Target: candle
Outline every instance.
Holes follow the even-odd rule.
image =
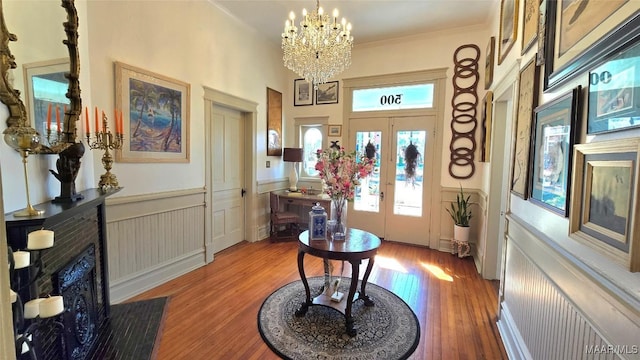
[[[123,133],[123,113],[121,109],[120,112],[120,118],[119,116],[120,122],[120,135],[124,134]]]
[[[39,314],[41,318],[47,318],[52,317],[58,315],[64,311],[64,304],[62,296],[50,296],[52,297],[44,298],[39,304]]]
[[[50,102],[48,106],[47,119],[47,130],[50,131],[51,127],[51,121],[52,105]]]
[[[101,111],[102,118],[100,119],[104,120],[105,116],[105,115],[104,111]],[[106,123],[103,125],[105,125],[103,129],[102,127],[102,131],[106,133],[107,129],[106,127]]]
[[[98,133],[99,131],[99,127],[98,112],[97,105],[95,108],[95,132]]]
[[[17,300],[17,293],[11,289],[10,290],[10,300],[12,304],[16,302]]]
[[[30,252],[24,251],[16,251],[13,253],[14,263],[14,269],[19,269],[27,267],[30,265]]]
[[[118,113],[117,109],[114,109],[114,125],[115,133],[118,134],[119,132],[118,117]]]
[[[85,107],[85,128],[87,136],[91,135],[90,134],[89,122],[89,118],[88,107]]]
[[[36,318],[39,314],[40,311],[39,304],[45,299],[41,298],[36,298],[25,303],[24,306],[24,318],[27,319],[31,319]]]
[[[42,229],[44,230],[39,230],[31,232],[28,235],[27,248],[31,250],[35,250],[51,248],[54,243],[54,232],[50,230],[46,230]]]
[[[60,132],[61,130],[60,117],[59,108],[56,104],[56,118],[57,132]]]

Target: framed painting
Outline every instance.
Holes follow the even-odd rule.
[[[315,104],[337,104],[338,102],[339,88],[339,84],[338,80],[333,82],[329,82],[322,84],[318,84],[316,91],[316,99]]]
[[[490,160],[492,121],[493,92],[488,90],[483,100],[482,121],[482,129],[483,133],[482,140],[482,147],[481,162],[489,162]]]
[[[587,131],[588,135],[632,128],[640,126],[640,42],[636,41],[636,44],[622,52],[617,53],[603,64],[589,72],[589,85]]]
[[[328,136],[333,137],[340,137],[342,134],[342,125],[329,125],[328,128]]]
[[[270,88],[267,88],[267,156],[282,156],[282,94],[279,92]]]
[[[638,170],[640,139],[630,138],[576,145],[574,155],[573,179],[572,186],[574,193],[572,197],[570,212],[570,235],[609,257],[632,272],[640,272],[640,234],[637,229],[639,212],[637,207],[638,187]]]
[[[535,109],[533,145],[533,165],[532,170],[530,200],[546,208],[563,216],[568,216],[569,184],[571,180],[571,164],[572,158],[571,154],[575,140],[581,87],[577,87],[568,93]]]
[[[536,64],[539,66],[544,65],[545,61],[545,52],[546,30],[546,26],[547,0],[542,0],[539,7],[538,22],[537,48],[536,60]]]
[[[294,82],[294,106],[301,106],[312,105],[313,103],[312,88],[312,84],[304,79],[295,79]]]
[[[513,155],[511,177],[511,192],[520,197],[526,200],[528,192],[527,190],[530,162],[530,153],[531,130],[533,111],[537,104],[538,94],[539,89],[538,85],[539,73],[539,68],[533,59],[520,71],[519,78],[519,85],[518,106],[515,133],[515,143]]]
[[[494,65],[495,53],[495,37],[491,37],[488,44],[486,48],[485,69],[485,82],[484,87],[486,91],[491,87],[493,80]]]
[[[499,37],[498,42],[498,65],[502,64],[502,63],[513,46],[517,38],[518,22],[518,0],[501,0]]]
[[[70,65],[69,58],[63,58],[46,61],[26,64],[23,64],[24,85],[25,93],[25,105],[32,127],[38,131],[45,139],[47,135],[48,125],[49,123],[51,133],[54,134],[59,130],[62,131],[64,126],[61,122],[60,129],[58,129],[58,121],[55,121],[55,114],[64,117],[64,110],[70,104],[70,100],[66,96],[69,85],[69,81],[64,75],[70,72]],[[54,121],[48,123],[49,109],[51,106]]]
[[[124,142],[121,149],[116,152],[116,161],[145,163],[150,162],[167,162],[184,163],[189,162],[190,90],[190,84],[120,62],[115,62],[116,109],[122,111],[123,117]]]
[[[521,55],[523,55],[532,47],[536,40],[538,35],[539,18],[540,6],[540,0],[524,0],[523,28],[522,39]]]
[[[604,57],[619,51],[635,38],[640,30],[640,1],[626,0],[590,1],[561,0],[549,1],[546,13],[545,67],[544,82],[544,90],[550,89],[562,84],[601,62]]]

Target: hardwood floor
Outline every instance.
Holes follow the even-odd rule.
[[[298,242],[271,243],[267,240],[254,243],[242,243],[216,254],[212,263],[131,299],[137,300],[166,296],[170,298],[157,358],[161,360],[190,359],[279,359],[263,341],[257,329],[257,314],[264,299],[280,286],[299,279],[296,260]],[[410,359],[507,359],[496,325],[498,304],[496,283],[482,279],[477,273],[471,258],[460,259],[456,256],[424,248],[383,241],[369,281],[388,289],[405,300],[417,315],[421,326],[421,339],[418,347]],[[323,271],[322,260],[307,255],[305,262],[306,276],[321,275]],[[349,276],[351,267],[346,262],[344,275]],[[364,273],[365,261],[360,273]]]

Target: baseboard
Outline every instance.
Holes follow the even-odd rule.
[[[117,304],[150,289],[205,265],[205,257],[204,250],[199,250],[175,258],[170,261],[148,268],[143,271],[128,276],[110,284],[110,298],[112,304]]]
[[[528,359],[532,358],[527,349],[513,320],[506,304],[503,303],[500,305],[501,309],[499,318],[497,325],[501,338],[509,359],[511,360]]]

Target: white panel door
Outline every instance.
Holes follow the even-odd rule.
[[[212,149],[212,192],[213,196],[212,205],[212,231],[214,254],[245,239],[244,229],[244,199],[242,195],[244,184],[244,148],[241,140],[244,129],[244,120],[241,112],[218,106],[213,106],[213,123],[211,129]]]

